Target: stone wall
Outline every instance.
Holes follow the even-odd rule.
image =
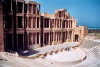
[[[2,9],[3,11],[2,6],[2,0],[0,0],[0,51],[4,51],[4,42],[3,29],[3,14],[2,11],[3,13]]]

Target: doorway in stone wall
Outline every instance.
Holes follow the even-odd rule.
[[[78,42],[79,35],[75,35],[75,42]]]
[[[23,49],[23,45],[24,47],[23,42],[23,34],[18,34],[18,49]]]

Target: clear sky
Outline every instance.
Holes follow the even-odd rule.
[[[70,16],[74,16],[78,21],[78,25],[82,25],[90,27],[100,27],[100,0],[33,0],[41,4],[41,12],[46,12],[50,14],[54,13],[55,10],[60,8],[64,8],[68,10],[67,11],[72,15]]]

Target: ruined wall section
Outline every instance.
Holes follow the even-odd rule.
[[[0,0],[0,51],[4,51],[4,42],[3,29],[3,12],[2,1]]]

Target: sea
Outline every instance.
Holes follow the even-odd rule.
[[[100,28],[88,28],[88,30],[100,30]]]

